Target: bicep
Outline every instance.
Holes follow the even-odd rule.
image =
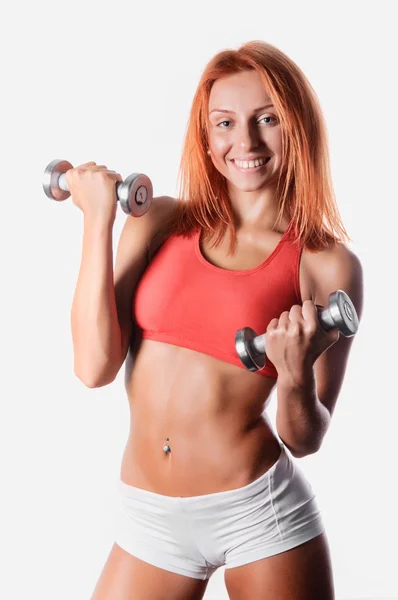
[[[341,253],[325,262],[324,267],[316,277],[315,294],[314,302],[328,308],[328,296],[339,288],[347,293],[355,308],[360,322],[362,316],[363,306],[363,275],[361,263],[356,255],[349,250],[345,248]],[[340,333],[339,339],[317,358],[314,364],[314,370],[317,387],[317,395],[319,399],[326,407],[332,415],[342,386],[348,362],[350,352],[355,336],[347,337]]]
[[[154,198],[148,211],[140,217],[127,217],[120,236],[116,256],[114,272],[114,280],[115,296],[119,325],[121,330],[123,362],[126,356],[134,326],[132,307],[133,297],[138,284],[149,264],[149,248],[153,239],[162,228],[165,215],[171,208],[173,199],[166,196]]]

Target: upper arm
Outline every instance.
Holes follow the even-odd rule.
[[[355,308],[360,322],[363,309],[363,275],[362,268],[359,258],[343,244],[338,250],[323,258],[317,271],[314,275],[314,302],[328,308],[328,298],[331,293],[339,289],[347,293]],[[332,416],[343,381],[350,351],[355,335],[348,338],[340,334],[339,339],[317,358],[314,364],[314,368],[317,390],[317,396]]]
[[[150,207],[146,213],[140,217],[127,217],[121,232],[117,248],[114,272],[114,283],[116,304],[119,324],[121,329],[122,341],[122,361],[124,362],[128,349],[133,327],[132,302],[136,287],[145,270],[149,263],[148,251],[152,240],[161,229],[163,224],[173,208],[174,204],[174,199],[168,196],[161,196],[153,199]]]

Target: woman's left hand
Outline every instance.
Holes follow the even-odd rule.
[[[266,356],[274,365],[280,375],[285,373],[298,382],[303,374],[311,368],[319,356],[339,339],[340,333],[338,329],[334,328],[327,331],[321,326],[318,315],[317,305],[310,300],[305,300],[302,305],[293,305],[289,311],[285,311],[278,317],[271,320],[266,331],[265,346]]]

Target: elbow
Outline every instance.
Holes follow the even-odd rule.
[[[114,381],[114,378],[110,379],[106,379],[96,381],[87,386],[88,387],[92,389],[95,388],[99,388],[104,387],[110,384]]]
[[[83,368],[83,364],[76,361],[74,363],[74,373],[85,386],[92,389],[103,387],[112,383],[116,378],[124,361],[120,358],[117,360],[109,361],[100,368],[94,368],[87,365]]]
[[[116,376],[114,373],[104,373],[100,376],[96,375],[95,376],[91,374],[87,376],[88,375],[83,375],[75,371],[76,376],[86,387],[91,389],[103,387],[110,384],[115,380]]]
[[[281,440],[288,449],[294,458],[300,459],[312,454],[315,454],[319,449],[321,444],[313,443],[307,443],[304,445],[299,446],[294,444],[287,443],[281,436]]]
[[[303,458],[312,454],[315,454],[319,449],[320,448],[310,446],[312,447],[308,447],[305,449],[295,450],[291,450],[292,455],[296,458],[298,459]]]

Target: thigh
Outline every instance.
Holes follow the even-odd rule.
[[[294,600],[335,600],[330,552],[326,534],[322,534],[290,550],[241,566],[225,570],[225,582],[230,600]]]
[[[141,598],[148,600],[188,600],[202,600],[209,580],[199,580],[175,573],[156,567],[137,558],[127,552],[115,543],[112,547],[90,600],[137,600]]]

